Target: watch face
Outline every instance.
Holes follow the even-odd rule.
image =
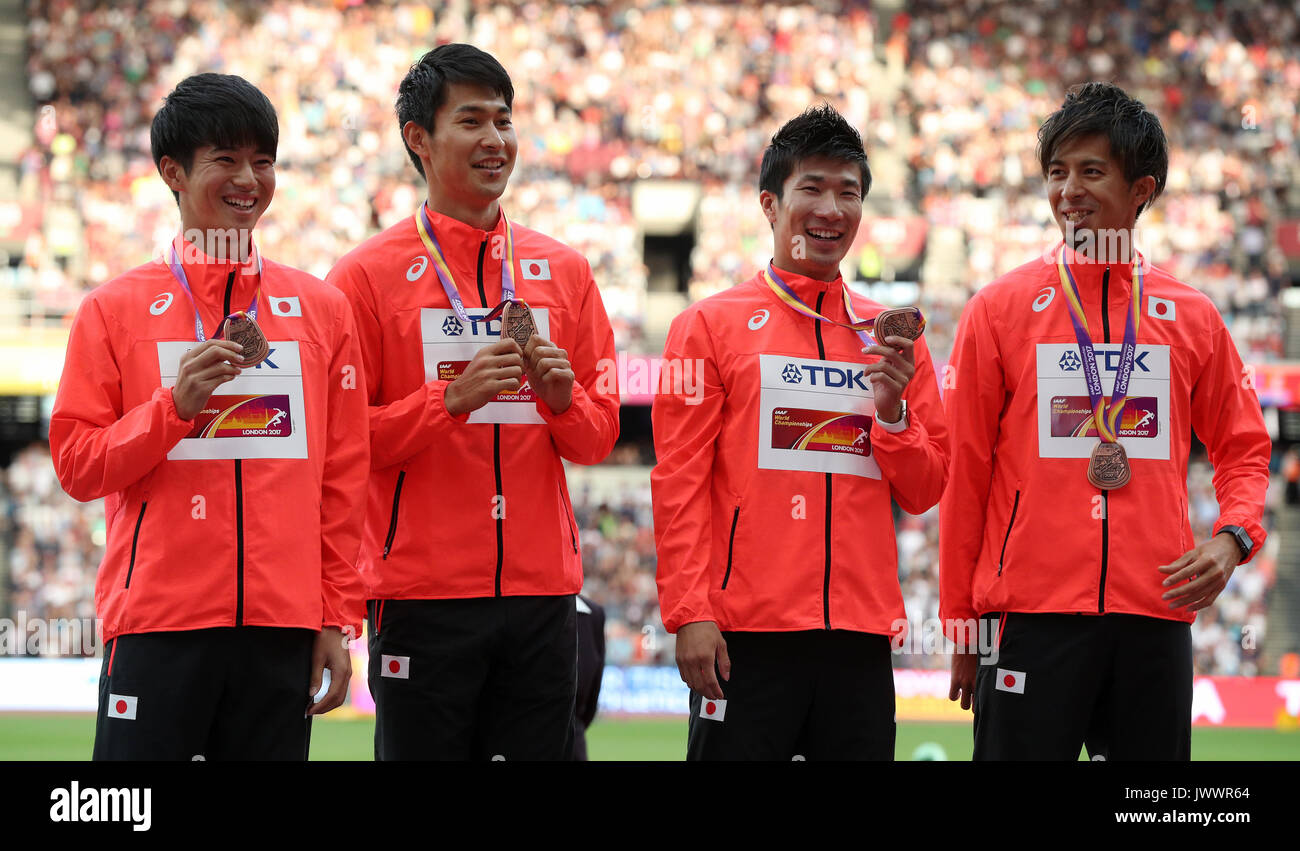
[[[1238,546],[1243,560],[1248,556],[1253,548],[1253,541],[1243,527],[1226,527],[1221,531],[1229,531],[1232,535]]]

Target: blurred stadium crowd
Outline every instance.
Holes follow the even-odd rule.
[[[641,0],[593,4],[451,0],[436,11],[417,3],[284,2],[28,0],[27,83],[34,106],[32,143],[19,160],[19,198],[48,219],[28,236],[21,264],[0,274],[0,295],[25,306],[18,322],[66,323],[86,290],[149,258],[177,228],[176,209],[149,156],[148,123],[161,99],[182,76],[207,69],[242,74],[265,91],[279,110],[281,131],[276,198],[260,229],[268,255],[319,275],[368,235],[410,214],[422,196],[392,119],[393,93],[410,63],[436,42],[469,41],[495,54],[513,74],[520,154],[505,206],[516,219],[569,243],[589,257],[622,350],[657,353],[661,340],[646,324],[649,279],[633,204],[633,184],[645,179],[692,180],[702,191],[688,282],[692,300],[732,285],[768,259],[770,239],[755,196],[762,147],[779,124],[811,103],[830,100],[863,130],[876,179],[865,216],[924,223],[921,250],[901,255],[867,241],[852,258],[861,278],[916,281],[935,357],[946,360],[960,308],[974,289],[1038,254],[1056,239],[1034,154],[1037,125],[1074,82],[1115,79],[1162,117],[1173,148],[1166,195],[1139,221],[1139,245],[1159,263],[1214,298],[1247,362],[1278,359],[1283,347],[1278,291],[1290,285],[1285,259],[1270,237],[1279,221],[1300,211],[1300,19],[1294,5],[1108,0],[878,4],[871,8],[852,2],[685,4]],[[0,495],[0,532],[8,543],[10,606],[37,617],[87,614],[104,531],[100,504],[78,506],[61,493],[44,449],[32,447],[5,470]],[[647,468],[631,467],[620,499],[588,499],[573,487],[588,576],[587,592],[609,610],[608,652],[611,663],[671,662],[673,650],[657,616]],[[1239,641],[1245,625],[1262,637],[1265,596],[1273,575],[1275,545],[1237,574],[1218,604],[1194,628],[1198,672],[1253,674],[1257,660]],[[937,523],[933,513],[899,518],[900,579],[911,618],[937,617]],[[1197,462],[1189,473],[1190,511],[1198,541],[1207,537],[1217,511],[1206,464]],[[899,665],[942,666],[945,659],[902,655]],[[635,459],[640,450],[620,446],[617,459]]]

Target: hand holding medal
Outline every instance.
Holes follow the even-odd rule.
[[[270,352],[269,344],[253,317],[242,310],[224,318],[214,335],[214,339],[224,339],[239,345],[242,355],[241,366],[256,366],[266,359]]]
[[[881,421],[896,424],[902,417],[902,395],[915,374],[914,339],[893,334],[878,343],[862,348],[864,354],[879,357],[876,361],[867,364],[864,371],[872,386],[876,411]]]
[[[260,254],[252,247],[257,264],[259,282],[247,311],[238,311],[222,320],[213,339],[209,340],[204,333],[201,318],[179,256],[173,243],[168,259],[169,269],[188,297],[194,310],[194,335],[199,345],[185,353],[180,359],[177,380],[171,392],[178,416],[187,420],[193,419],[205,406],[216,387],[237,377],[241,367],[258,365],[270,355],[269,344],[256,322],[262,264]]]
[[[215,388],[241,375],[240,362],[241,349],[237,344],[227,340],[209,340],[198,345],[183,354],[180,359],[176,383],[172,389],[173,402],[178,416],[185,420],[191,420],[205,407]]]
[[[919,307],[906,307],[883,311],[872,320],[872,331],[879,343],[862,349],[865,354],[878,355],[883,359],[868,365],[865,371],[872,382],[876,408],[882,422],[896,423],[901,419],[902,394],[915,373],[913,344],[923,333],[926,323]]]
[[[512,393],[521,389],[524,372],[520,347],[513,340],[508,338],[482,347],[477,351],[461,375],[448,383],[444,393],[444,405],[447,411],[454,416],[471,413],[492,401],[501,393]]]
[[[555,414],[562,414],[572,403],[572,388],[575,376],[565,351],[539,335],[537,324],[527,303],[516,298],[502,302],[494,312],[501,311],[502,339],[512,339],[523,348],[523,364],[533,391]]]

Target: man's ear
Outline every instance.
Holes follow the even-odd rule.
[[[774,226],[777,216],[777,210],[780,200],[775,193],[768,190],[764,190],[760,192],[759,198],[760,204],[770,225]]]
[[[160,174],[165,183],[171,191],[178,193],[184,189],[186,185],[187,172],[178,161],[165,154],[161,159],[158,166]]]
[[[431,152],[430,148],[432,133],[414,121],[407,121],[402,128],[402,134],[407,147],[422,160],[431,160]]]
[[[1138,178],[1132,186],[1132,199],[1140,206],[1144,208],[1153,199],[1155,192],[1156,182],[1154,176],[1149,175]]]

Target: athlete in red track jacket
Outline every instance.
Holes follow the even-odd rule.
[[[1194,610],[1170,608],[1157,566],[1170,564],[1194,546],[1188,513],[1186,483],[1192,429],[1208,448],[1221,512],[1215,528],[1242,526],[1254,541],[1251,557],[1265,540],[1261,520],[1270,446],[1255,392],[1243,385],[1244,367],[1219,313],[1207,297],[1153,265],[1146,274],[1136,362],[1126,417],[1135,426],[1120,432],[1132,466],[1131,483],[1107,494],[1090,484],[1084,474],[1096,431],[1086,439],[1069,436],[1089,407],[1072,326],[1055,263],[1036,258],[978,292],[965,309],[954,348],[955,385],[946,398],[955,447],[942,522],[942,618],[964,620],[986,612],[1127,613],[1192,622]],[[1114,378],[1133,276],[1130,264],[1083,263],[1072,266],[1096,342],[1103,383]],[[1089,554],[1068,569],[1047,569],[1067,553]]]
[[[821,389],[828,405],[843,404],[843,394],[871,387],[863,372],[863,345],[854,332],[800,315],[776,297],[761,273],[727,291],[695,303],[674,320],[664,351],[665,363],[703,366],[701,399],[685,391],[656,396],[653,424],[659,461],[652,474],[662,616],[669,632],[696,621],[714,621],[722,631],[781,631],[835,629],[894,635],[905,615],[899,583],[890,498],[910,513],[920,514],[937,504],[945,482],[947,435],[933,367],[923,336],[916,344],[916,373],[908,387],[907,427],[898,432],[866,417],[867,437],[855,446],[856,425],[834,446],[864,449],[863,456],[836,450],[860,462],[863,473],[845,474],[780,468],[770,445],[782,441],[780,421],[814,420],[763,401],[765,392]],[[834,320],[847,322],[840,277],[826,282],[778,268],[778,273],[803,301]],[[856,315],[872,319],[884,306],[853,294]]]
[[[500,321],[483,319],[501,299],[501,262],[493,247],[504,243],[506,218],[488,232],[432,211],[428,214],[466,305],[470,327],[457,320],[419,236],[413,215],[345,255],[327,277],[351,299],[361,337],[370,396],[371,467],[366,530],[358,567],[375,599],[431,599],[576,594],[582,586],[582,568],[575,524],[561,459],[592,465],[608,455],[618,435],[618,398],[612,370],[598,365],[615,363],[613,335],[587,261],[570,247],[513,222],[517,294],[549,328],[550,339],[567,351],[575,373],[572,405],[558,416],[539,398],[521,393],[523,401],[494,403],[514,423],[498,425],[448,413],[443,397],[448,385],[470,355],[457,345],[477,346],[500,337]],[[492,511],[498,492],[504,497],[500,510]]]
[[[170,344],[182,350],[194,346],[194,309],[165,262],[145,263],[87,294],[75,319],[50,427],[51,449],[61,484],[77,500],[106,497],[107,547],[96,582],[96,599],[106,642],[121,634],[246,625],[360,630],[363,590],[353,563],[359,545],[366,464],[365,413],[358,370],[362,359],[348,306],[339,293],[308,274],[264,259],[261,279],[248,264],[218,262],[194,246],[180,247],[185,272],[208,333],[229,313],[247,307],[260,283],[258,323],[273,349],[267,361],[243,373],[282,383],[292,406],[301,385],[301,407],[290,410],[284,442],[301,435],[306,458],[169,459],[195,430],[198,419],[181,419],[161,374],[159,351]]]
[[[252,231],[274,195],[278,122],[264,94],[239,77],[203,73],[180,82],[152,121],[152,148],[160,173],[178,201],[183,232],[157,260],[123,274],[86,295],[75,318],[50,425],[51,450],[59,480],[76,500],[105,497],[108,545],[96,579],[96,604],[107,643],[95,744],[95,759],[305,759],[310,727],[302,711],[317,715],[342,703],[351,671],[345,637],[359,634],[364,592],[354,564],[360,539],[368,451],[361,353],[346,298],[312,276],[256,256]],[[244,365],[241,345],[215,337],[223,318],[242,310],[255,319],[270,348],[265,361]],[[313,704],[327,668],[332,676],[329,690]]]
[[[806,307],[837,323],[849,323],[839,266],[857,232],[870,177],[859,135],[827,106],[796,117],[776,134],[763,160],[760,201],[774,229],[774,266],[747,281],[693,305],[674,320],[666,342],[660,392],[652,410],[657,459],[652,478],[661,613],[668,631],[676,633],[678,670],[692,690],[688,759],[893,758],[893,708],[890,639],[906,621],[898,577],[891,499],[915,514],[935,506],[945,485],[948,433],[927,345],[892,337],[866,348],[856,332],[799,312],[775,293],[766,275],[778,277]],[[854,314],[873,319],[883,306],[853,295]]]
[[[1116,432],[1129,460],[1131,480],[1104,491],[1088,479],[1089,457],[1100,441],[1085,376],[1087,355],[1072,320],[1075,291],[1100,377],[1100,394],[1109,400],[1123,356],[1133,296],[1132,234],[1137,215],[1163,188],[1169,155],[1159,119],[1115,86],[1093,82],[1073,91],[1040,130],[1040,155],[1052,210],[1067,242],[979,291],[964,311],[954,346],[952,385],[944,400],[955,438],[950,482],[941,507],[941,613],[947,632],[969,651],[954,655],[951,697],[976,708],[976,758],[1077,758],[1081,744],[1112,759],[1187,759],[1190,752],[1191,651],[1189,627],[1196,610],[1212,604],[1238,562],[1251,559],[1265,539],[1261,521],[1271,447],[1258,402],[1225,325],[1209,299],[1144,260],[1128,397]],[[1196,546],[1188,520],[1187,468],[1192,430],[1208,448],[1221,513],[1211,540]],[[972,632],[972,618],[996,615],[996,631]]]
[[[576,678],[576,595],[584,581],[578,537],[562,461],[592,464],[605,459],[618,437],[618,402],[613,333],[586,259],[565,245],[507,219],[499,202],[512,170],[518,146],[510,111],[514,87],[496,59],[468,45],[448,44],[431,51],[412,67],[398,90],[397,112],[407,150],[427,185],[427,200],[416,213],[347,254],[328,276],[346,294],[356,314],[370,390],[371,470],[366,528],[359,565],[370,595],[370,683],[377,709],[376,756],[380,759],[565,759],[569,756]],[[513,340],[501,341],[502,320],[487,316],[509,293],[532,310],[538,327],[522,348]]]

